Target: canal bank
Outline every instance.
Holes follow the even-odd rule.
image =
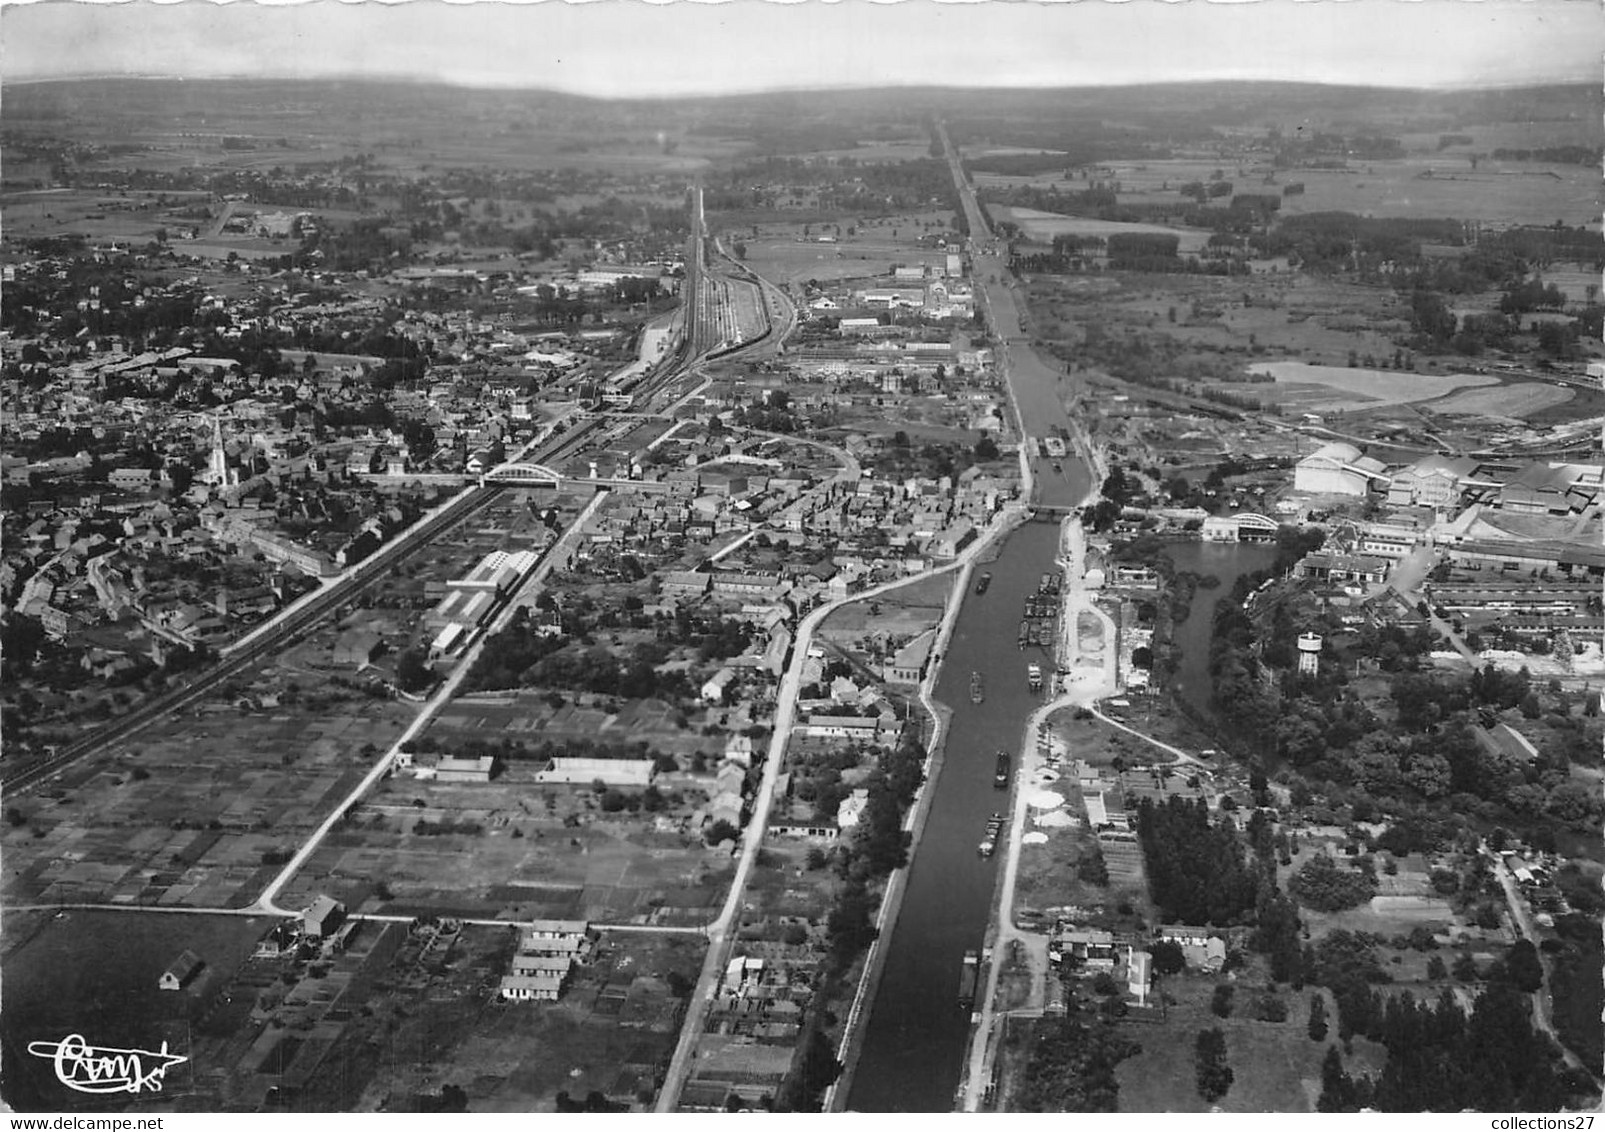
[[[890,925],[869,998],[862,1045],[837,1093],[850,1111],[952,1111],[971,1031],[971,1011],[959,1003],[965,951],[982,949],[987,939],[999,871],[998,858],[982,857],[976,850],[990,815],[1008,811],[1010,794],[994,787],[997,753],[1003,748],[1018,768],[1021,728],[1046,696],[1028,690],[1026,665],[1034,661],[1052,669],[1054,656],[1034,647],[1021,649],[1017,632],[1027,597],[1036,592],[1042,574],[1058,571],[1059,524],[1027,522],[1011,532],[991,566],[992,582],[984,596],[965,591],[949,648],[942,657],[935,697],[952,712],[940,762],[924,790],[929,796],[898,904],[886,912]],[[1085,439],[1064,405],[1077,392],[1076,383],[1038,355],[1020,329],[1020,312],[1005,283],[1007,267],[998,256],[971,244],[972,270],[985,310],[1022,444],[1022,474],[1032,503],[1067,510],[1083,505],[1092,487],[1092,471],[1075,455],[1052,461],[1039,458],[1031,439],[1055,435],[1069,438],[1078,454],[1087,452]],[[985,222],[943,129],[943,138],[975,240],[987,242]],[[971,700],[971,673],[978,674],[985,693],[980,704]]]
[[[882,940],[860,1049],[840,1092],[853,1111],[951,1111],[970,1031],[970,1012],[958,1004],[964,951],[984,947],[994,901],[999,858],[982,858],[976,849],[990,814],[1007,812],[1009,794],[993,787],[997,752],[1002,748],[1018,766],[1017,746],[1024,721],[1044,700],[1027,687],[1026,664],[1052,662],[1040,648],[1020,649],[1016,629],[1027,597],[1036,591],[1042,574],[1056,570],[1060,528],[1055,524],[1026,523],[1012,531],[989,569],[994,577],[985,596],[966,592],[937,683],[936,697],[952,714],[939,762],[927,787],[922,822],[895,914],[888,912],[889,930]],[[970,673],[980,673],[985,693],[981,704],[970,702]]]
[[[839,1077],[829,1086],[823,1098],[822,1111],[839,1111],[850,1094],[863,1043],[868,1006],[874,1001],[885,965],[889,926],[896,921],[905,891],[908,871],[906,867],[892,871],[876,919],[876,937],[871,943],[844,1029],[837,1055],[842,1069]],[[946,738],[951,726],[952,710],[932,696],[940,667],[940,660],[949,647],[958,612],[972,575],[973,563],[963,569],[943,617],[932,653],[933,664],[920,689],[920,700],[932,722],[923,780],[905,827],[910,833],[911,845],[917,846],[923,836],[934,792],[934,782],[942,771]],[[997,538],[1006,538],[1008,531],[1002,531]],[[985,565],[990,560],[978,558]]]

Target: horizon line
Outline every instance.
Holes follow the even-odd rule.
[[[1016,93],[1211,85],[1280,86],[1436,94],[1530,90],[1594,85],[1585,77],[1532,80],[1521,79],[1417,84],[1244,76],[1203,76],[1085,82],[959,83],[897,82],[862,84],[855,82],[761,86],[733,86],[719,89],[600,94],[570,87],[513,81],[476,81],[439,75],[380,74],[336,71],[316,74],[184,74],[105,71],[70,74],[11,77],[0,75],[0,88],[51,84],[121,81],[190,83],[247,82],[306,84],[333,82],[373,85],[390,84],[500,93],[522,92],[559,95],[601,102],[665,102],[791,94],[833,94],[878,91],[977,93],[990,92]]]

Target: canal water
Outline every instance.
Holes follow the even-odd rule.
[[[1212,715],[1210,677],[1208,663],[1214,611],[1218,599],[1229,596],[1239,576],[1272,567],[1277,554],[1276,545],[1267,543],[1209,543],[1196,541],[1173,543],[1165,548],[1177,570],[1219,578],[1220,585],[1212,590],[1198,586],[1185,621],[1175,625],[1175,641],[1181,653],[1173,689],[1188,705],[1208,717]]]
[[[994,575],[985,595],[967,594],[942,666],[936,694],[953,712],[929,813],[920,842],[915,849],[899,914],[890,930],[883,974],[869,1012],[865,1040],[847,1102],[853,1111],[951,1111],[969,1034],[969,1014],[958,1003],[963,952],[983,947],[1001,855],[983,859],[976,850],[990,814],[1007,811],[1008,793],[993,787],[997,751],[1007,749],[1018,766],[1018,746],[1026,717],[1043,699],[1028,690],[1026,665],[1047,660],[1042,649],[1017,647],[1025,597],[1037,589],[1042,573],[1055,569],[1059,524],[1026,523],[1009,536],[997,561],[977,567]],[[981,674],[985,700],[972,705],[969,692],[971,671]]]
[[[1008,749],[1017,768],[1024,721],[1043,698],[1028,690],[1026,666],[1051,661],[1040,648],[1021,649],[1017,644],[1025,597],[1037,589],[1043,573],[1055,570],[1061,529],[1058,522],[1027,522],[1006,537],[994,562],[976,567],[941,668],[935,696],[952,710],[942,763],[930,790],[930,812],[912,858],[899,912],[889,931],[881,979],[869,1009],[864,1040],[846,1103],[851,1111],[951,1112],[970,1032],[969,1012],[959,1006],[963,953],[983,946],[994,899],[1000,855],[982,859],[977,850],[989,815],[1008,812],[1009,793],[993,787],[997,752]],[[1019,318],[1011,297],[995,286],[987,292],[995,332],[1009,343],[1009,389],[1032,436],[1050,436],[1070,423],[1062,402],[1072,388],[1062,372],[1020,341]],[[1073,455],[1059,460],[1035,459],[1034,502],[1055,508],[1079,507],[1091,486],[1091,471]],[[981,704],[970,702],[970,673],[979,672],[985,691]],[[994,576],[984,596],[973,593],[973,580],[986,570]]]

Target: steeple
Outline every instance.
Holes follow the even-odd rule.
[[[207,479],[208,484],[220,487],[229,485],[230,475],[224,443],[221,419],[219,415],[214,414],[212,418],[213,430],[212,442]]]

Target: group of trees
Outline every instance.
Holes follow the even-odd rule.
[[[1288,890],[1301,904],[1318,911],[1331,912],[1344,910],[1368,902],[1378,889],[1374,869],[1366,861],[1361,867],[1341,868],[1330,854],[1320,853],[1311,858],[1288,881]]]
[[[1206,1102],[1213,1103],[1226,1095],[1234,1081],[1234,1074],[1228,1063],[1225,1034],[1218,1026],[1199,1031],[1195,1044],[1195,1077],[1198,1093]]]
[[[837,870],[841,881],[826,925],[831,967],[840,972],[875,938],[874,917],[876,904],[869,885],[907,863],[911,835],[903,829],[904,819],[924,778],[925,747],[915,734],[907,734],[895,748],[881,750],[865,786],[869,794],[849,846],[837,855]]]
[[[1323,1068],[1319,1111],[1355,1111],[1366,1108],[1388,1112],[1435,1111],[1556,1111],[1574,1097],[1593,1092],[1588,1074],[1567,1070],[1558,1060],[1553,1045],[1532,1023],[1529,999],[1513,984],[1502,980],[1489,983],[1467,1016],[1447,990],[1431,1005],[1406,992],[1390,998],[1373,1021],[1367,1036],[1385,1046],[1388,1058],[1379,1076],[1352,1076],[1345,1071],[1337,1045],[1329,1050]]]
[[[1028,1061],[1015,1102],[1019,1112],[1116,1112],[1119,1088],[1115,1073],[1120,1062],[1141,1052],[1141,1046],[1122,1035],[1107,1018],[1073,1008],[1064,1018],[1053,1021],[1043,1020],[1036,1027]]]
[[[517,610],[505,630],[489,639],[465,681],[465,691],[523,687],[570,689],[634,699],[656,697],[673,700],[690,698],[695,690],[686,671],[664,666],[675,649],[694,650],[698,661],[705,664],[741,653],[751,641],[755,630],[748,622],[680,607],[672,617],[644,618],[636,608],[630,624],[654,628],[654,639],[636,643],[627,654],[591,643],[591,631],[607,623],[610,613],[582,598],[562,610],[562,633],[546,634],[538,631],[527,609]]]
[[[1348,662],[1323,666],[1314,678],[1296,673],[1293,643],[1309,623],[1292,616],[1285,598],[1251,616],[1236,599],[1219,603],[1211,646],[1212,699],[1219,718],[1231,718],[1235,742],[1245,754],[1265,760],[1268,767],[1296,769],[1305,782],[1368,808],[1395,816],[1459,814],[1518,824],[1531,835],[1552,823],[1592,829],[1602,810],[1599,799],[1570,776],[1572,760],[1597,761],[1597,721],[1565,714],[1563,697],[1548,711],[1527,674],[1484,667],[1465,677],[1445,676],[1421,666],[1431,637],[1423,631],[1366,629],[1343,649],[1350,656],[1369,656],[1392,674],[1389,702],[1363,701],[1350,685]],[[1519,759],[1477,736],[1485,721],[1478,716],[1516,708],[1547,723],[1553,734],[1536,759]]]
[[[1172,795],[1163,804],[1144,798],[1136,811],[1136,826],[1143,853],[1152,898],[1162,921],[1223,926],[1241,923],[1256,905],[1256,881],[1230,819],[1211,822],[1206,803]]]

